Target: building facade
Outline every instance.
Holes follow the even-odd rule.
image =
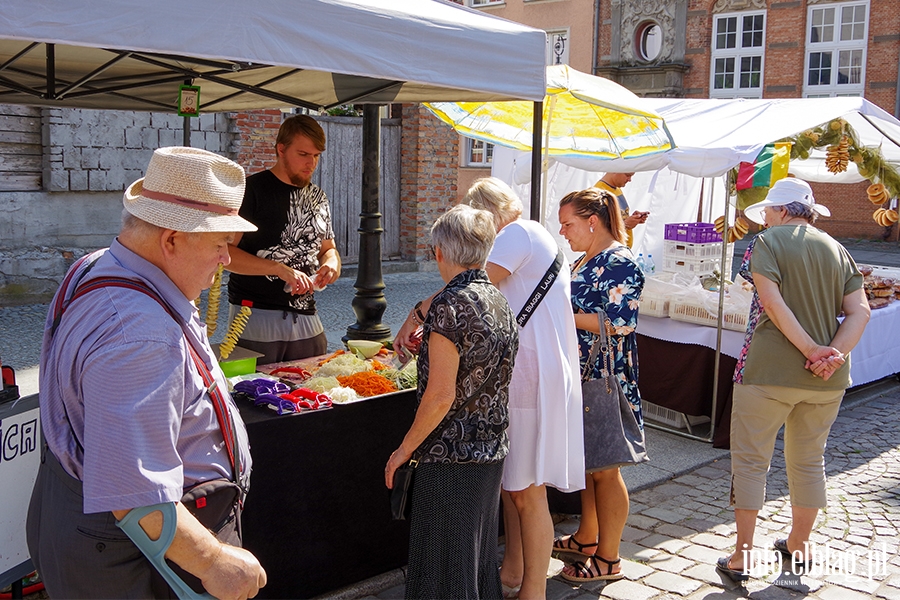
[[[645,96],[703,98],[810,98],[860,95],[895,116],[900,114],[900,1],[887,0],[647,0],[640,3],[615,0],[601,2],[597,74],[608,77]],[[833,217],[819,222],[830,234],[843,237],[897,239],[897,227],[883,228],[873,221],[871,204],[866,201],[865,183],[854,185],[813,184],[818,200],[832,209]],[[660,37],[649,45],[646,38]]]

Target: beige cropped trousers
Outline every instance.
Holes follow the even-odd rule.
[[[766,477],[771,461],[778,432],[784,424],[784,452],[791,504],[803,508],[823,508],[827,505],[824,464],[824,451],[828,435],[838,413],[844,391],[816,391],[778,386],[735,384],[731,423],[732,487],[731,503],[736,509],[761,510],[765,501]]]

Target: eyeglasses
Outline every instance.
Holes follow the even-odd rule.
[[[432,260],[436,260],[435,247],[434,245],[430,244],[429,245],[429,253],[430,257]]]

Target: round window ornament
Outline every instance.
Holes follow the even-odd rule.
[[[636,53],[639,59],[644,62],[652,62],[658,59],[662,50],[663,38],[662,28],[655,22],[651,21],[647,21],[638,26],[635,37]]]

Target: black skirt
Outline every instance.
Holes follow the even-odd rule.
[[[414,477],[411,509],[409,561],[405,598],[410,599],[498,599],[502,597],[497,548],[500,488],[504,461],[487,464],[447,464],[425,463],[418,466]]]

